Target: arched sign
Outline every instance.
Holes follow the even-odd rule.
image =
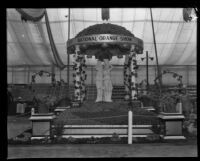
[[[143,50],[143,41],[141,39],[134,37],[120,35],[108,34],[99,34],[95,35],[92,35],[80,37],[74,38],[67,41],[67,48],[69,48],[75,45],[88,44],[102,43],[106,43],[123,44],[132,44],[136,45],[139,49],[139,50]]]

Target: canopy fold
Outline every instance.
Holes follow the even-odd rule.
[[[159,61],[159,65],[196,65],[197,46],[197,42],[196,38],[197,34],[197,21],[185,22],[183,18],[183,8],[152,8],[153,16],[158,57]],[[44,17],[43,16],[39,22],[26,21],[28,22],[22,22],[20,13],[14,8],[9,8],[7,11],[7,62],[8,66],[25,65],[29,66],[34,65],[50,65],[55,64],[60,59],[54,57],[52,52]],[[124,27],[137,37],[144,41],[144,54],[137,55],[138,65],[144,65],[146,61],[141,61],[141,57],[145,56],[146,51],[148,51],[149,55],[155,57],[155,53],[150,13],[150,8],[110,8],[110,18],[107,22]],[[46,8],[53,39],[54,40],[56,48],[63,65],[67,65],[67,54],[66,43],[68,39],[68,8]],[[103,23],[101,16],[101,8],[70,8],[70,39],[75,37],[82,30],[92,25]],[[125,58],[119,59],[113,57],[111,61],[112,65],[123,65]],[[91,58],[86,58],[86,65],[96,65],[96,60],[94,56]],[[156,58],[152,61],[148,61],[150,65],[156,65]],[[70,54],[70,64],[72,64],[73,56]],[[39,12],[36,12],[39,16]]]

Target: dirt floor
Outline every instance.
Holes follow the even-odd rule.
[[[8,146],[8,159],[19,158],[101,158],[110,157],[114,158],[123,157],[197,157],[197,144],[192,143],[187,145],[183,144],[163,143],[153,143],[151,144],[134,144],[130,145],[114,144],[87,144],[65,145],[55,145],[37,146],[39,145],[33,146]]]
[[[15,158],[76,158],[107,157],[197,157],[197,140],[190,140],[186,142],[182,142],[176,143],[178,142],[173,141],[169,143],[145,143],[147,144],[139,143],[130,145],[122,144],[85,144],[51,145],[8,145],[8,159]],[[7,116],[7,126],[8,138],[12,138],[18,135],[27,129],[31,128],[31,123],[29,120],[29,116],[23,117]]]
[[[9,139],[15,137],[20,134],[26,130],[31,128],[31,123],[29,119],[30,116],[20,117],[12,116],[8,116],[7,119],[7,138]]]

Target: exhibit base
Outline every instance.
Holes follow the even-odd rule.
[[[175,139],[185,139],[185,137],[183,135],[183,130],[182,132],[183,126],[183,121],[185,117],[181,114],[177,113],[165,113],[163,112],[159,114],[158,117],[160,121],[161,132],[160,133],[161,138],[166,139],[164,140]]]

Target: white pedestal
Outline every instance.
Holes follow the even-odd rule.
[[[158,116],[160,120],[161,128],[161,132],[160,136],[164,139],[185,139],[185,136],[184,138],[182,130],[183,124],[183,119],[185,118],[182,114],[174,113],[160,113]]]
[[[32,116],[28,119],[32,121],[32,137],[31,139],[40,137],[44,137],[48,136],[49,137],[51,133],[51,128],[52,122],[55,117],[56,116],[52,113],[47,113],[49,114],[43,113],[39,113],[41,114],[37,114],[31,115]]]
[[[65,111],[65,110],[70,108],[70,106],[66,106],[68,107],[57,107],[54,111],[55,115],[59,115],[61,112]]]

